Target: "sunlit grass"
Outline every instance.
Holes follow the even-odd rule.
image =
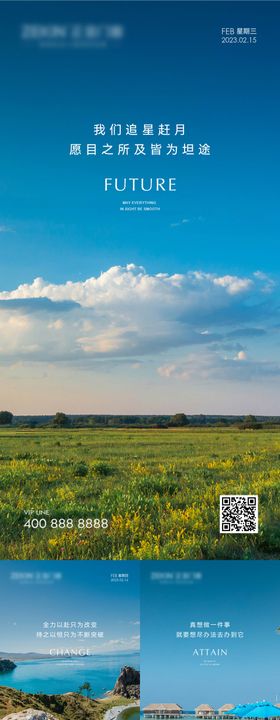
[[[44,558],[49,559],[71,558],[96,559],[239,558],[280,557],[280,433],[271,431],[241,431],[228,429],[124,430],[11,430],[0,430],[0,557],[18,559]],[[258,535],[219,535],[219,495],[230,493],[259,494],[260,530]],[[23,528],[27,519],[26,510],[49,512],[46,518],[49,526],[51,518],[72,518],[74,527],[35,529]],[[109,528],[77,528],[78,518],[108,518]]]

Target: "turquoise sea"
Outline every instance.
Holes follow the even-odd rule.
[[[1,675],[0,685],[19,689],[25,692],[33,693],[60,694],[68,692],[75,692],[85,681],[90,682],[93,690],[93,697],[102,697],[108,690],[112,690],[122,667],[126,664],[139,670],[139,654],[110,655],[96,655],[92,657],[76,658],[65,658],[23,661],[15,661],[17,666],[13,671]],[[135,720],[133,717],[128,720]]]

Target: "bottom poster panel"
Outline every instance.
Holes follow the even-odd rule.
[[[15,720],[114,720],[119,716],[124,720],[139,720],[139,566],[137,562],[68,561],[1,561],[0,566],[1,596],[0,607],[0,718]]]
[[[278,561],[28,561],[1,561],[0,566],[1,593],[0,600],[0,720],[139,720],[140,713],[145,720],[224,720],[280,718],[280,565]],[[140,687],[140,618],[141,622],[141,694]]]
[[[145,719],[202,718],[280,718],[280,675],[279,671],[280,651],[280,561],[251,561],[159,562],[141,563],[141,708]]]

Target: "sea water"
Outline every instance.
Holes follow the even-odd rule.
[[[135,707],[131,708],[129,708],[125,710],[119,715],[118,720],[140,720],[140,713],[139,708]]]
[[[9,673],[1,674],[0,685],[13,688],[30,693],[61,694],[69,692],[76,692],[84,682],[90,682],[93,692],[92,697],[96,698],[104,696],[107,691],[112,690],[123,666],[128,665],[139,670],[139,654],[110,655],[96,655],[92,657],[47,659],[27,661],[16,661],[17,667]],[[137,720],[132,717],[128,720]]]

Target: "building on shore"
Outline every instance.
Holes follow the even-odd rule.
[[[183,715],[183,710],[181,706],[175,703],[162,703],[158,704],[151,704],[147,706],[143,710],[144,714],[144,718],[164,718],[162,719],[169,718],[179,718]]]

